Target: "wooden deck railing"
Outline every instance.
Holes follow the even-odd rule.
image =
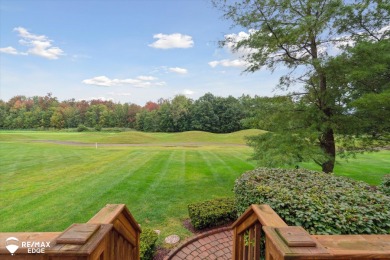
[[[140,227],[124,204],[108,204],[90,220],[86,223],[82,224],[73,224],[68,229],[63,232],[32,232],[0,233],[0,260],[11,260],[79,260],[139,260],[139,255]],[[7,247],[7,239],[12,237],[18,239],[12,241],[14,245],[19,247],[12,256]]]
[[[273,210],[272,208],[267,205],[252,205],[241,215],[239,219],[235,221],[232,226],[233,230],[233,259],[238,260],[251,259],[260,259],[260,255],[262,254],[260,245],[262,237],[262,227],[265,226],[286,227],[287,225]]]
[[[232,224],[233,232],[233,260],[260,259],[261,255],[267,260],[292,259],[390,259],[390,235],[311,235],[301,227],[289,226],[267,205],[251,205],[236,222]],[[261,249],[260,242],[265,239],[265,248],[264,252],[260,252]]]

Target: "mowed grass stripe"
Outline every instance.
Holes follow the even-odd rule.
[[[108,171],[101,174],[105,175],[105,181],[103,182],[97,178],[95,185],[93,182],[89,184],[90,188],[88,190],[91,194],[86,193],[85,198],[93,198],[93,200],[89,200],[89,202],[83,204],[83,210],[76,211],[75,218],[78,219],[82,219],[82,223],[86,221],[105,205],[111,203],[125,204],[129,205],[132,200],[133,183],[136,175],[145,171],[154,160],[160,156],[160,152],[143,151],[135,157],[127,158],[128,160],[123,163],[121,167],[114,167],[114,171]]]
[[[134,162],[138,159],[134,154],[128,153],[128,157],[124,156],[121,160],[115,160],[110,163],[106,161],[106,165],[100,168],[96,171],[89,174],[85,174],[84,178],[74,179],[72,175],[68,180],[66,184],[60,183],[55,190],[36,196],[31,196],[30,200],[25,200],[16,207],[12,207],[10,213],[16,210],[28,212],[23,221],[19,221],[19,225],[14,228],[28,231],[28,227],[34,226],[35,231],[47,230],[47,226],[50,224],[51,230],[60,230],[74,222],[84,222],[90,218],[94,213],[104,205],[99,204],[94,210],[92,215],[88,216],[85,211],[86,205],[94,204],[99,194],[109,187],[111,183],[120,181],[119,176],[123,174],[125,168],[129,165],[121,162]],[[39,216],[44,215],[51,223],[41,223]],[[141,156],[138,160],[139,164],[146,163],[145,156]],[[116,169],[110,172],[109,168]],[[117,168],[117,163],[122,166]],[[2,213],[7,214],[7,211],[2,211]],[[137,167],[131,167],[135,170]]]
[[[238,161],[240,165],[244,165],[248,167],[250,169],[254,169],[257,165],[255,161],[253,160],[249,160],[253,153],[253,151],[247,148],[237,148],[233,150],[229,150],[228,152],[222,151],[219,153],[224,155],[233,157],[234,158]]]
[[[130,177],[124,179],[120,182],[107,193],[105,194],[105,198],[111,199],[112,203],[123,203],[127,202],[132,205],[136,205],[135,211],[139,214],[143,214],[152,201],[148,200],[147,195],[155,190],[158,185],[154,182],[161,182],[162,178],[160,175],[164,175],[161,170],[169,161],[172,151],[159,150],[153,157],[148,150],[145,154],[145,162],[134,170],[131,170],[132,173]]]
[[[209,151],[210,156],[215,158],[216,159],[213,161],[218,161],[222,165],[226,167],[231,173],[238,172],[242,172],[242,173],[249,170],[254,169],[254,166],[245,162],[247,162],[247,160],[237,159],[237,157],[233,156],[232,153],[212,152]]]
[[[101,199],[107,203],[125,203],[130,208],[132,213],[139,222],[143,225],[152,226],[158,229],[162,230],[163,234],[167,234],[170,232],[178,232],[183,235],[188,236],[188,232],[181,228],[178,222],[178,209],[183,205],[178,205],[175,200],[179,201],[186,198],[186,193],[179,195],[173,191],[174,187],[186,185],[184,182],[180,185],[176,181],[178,176],[182,175],[182,158],[183,152],[179,150],[165,149],[161,149],[158,154],[159,156],[154,158],[146,164],[134,171],[130,178],[127,178],[111,189]],[[184,203],[184,208],[186,212],[186,203]]]
[[[214,181],[213,185],[215,189],[222,191],[221,192],[225,191],[225,196],[233,196],[232,190],[234,181],[236,179],[237,175],[233,168],[228,165],[211,151],[199,151],[206,165],[213,177]],[[228,191],[225,187],[229,187]],[[217,197],[219,196],[214,196]]]
[[[72,223],[77,222],[85,222],[106,204],[97,202],[100,193],[105,192],[106,188],[110,186],[115,175],[113,172],[107,171],[103,168],[101,172],[98,172],[100,178],[89,178],[81,182],[78,182],[74,187],[70,186],[64,186],[59,189],[51,196],[42,196],[40,201],[34,207],[31,211],[38,214],[48,212],[46,216],[50,221],[56,221],[52,223],[39,224],[39,222],[35,223],[30,222],[28,226],[34,225],[35,229],[33,230],[42,229],[47,230],[48,224],[54,230],[62,230]],[[92,204],[95,206],[88,213],[87,206]],[[122,172],[120,168],[114,168],[119,174]],[[144,156],[140,161],[146,162]]]
[[[89,179],[95,173],[110,167],[110,163],[107,161],[107,157],[104,153],[81,148],[82,149],[69,149],[68,153],[73,154],[75,150],[79,152],[83,151],[83,157],[88,158],[88,163],[73,160],[72,156],[68,156],[72,160],[62,160],[58,153],[63,153],[65,150],[50,150],[50,154],[44,155],[45,160],[25,160],[19,163],[24,165],[23,167],[30,166],[30,170],[18,169],[13,176],[3,176],[2,181],[3,185],[1,185],[3,190],[7,190],[6,196],[13,197],[17,196],[18,199],[22,201],[35,196],[40,196],[57,189],[61,186],[78,183],[85,179]],[[123,156],[121,153],[110,153],[110,160],[116,163],[120,163]],[[29,149],[27,153],[32,153],[37,152]],[[73,178],[68,178],[70,172]],[[1,206],[7,207],[5,204]],[[4,168],[5,172],[8,170]]]

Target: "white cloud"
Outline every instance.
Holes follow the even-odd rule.
[[[31,45],[31,47],[28,51],[28,53],[45,58],[50,59],[57,59],[60,57],[59,56],[63,55],[63,51],[59,48],[57,47],[51,47],[51,43],[48,41],[43,42],[41,41],[32,41],[30,45]]]
[[[14,55],[34,55],[53,60],[58,58],[64,54],[63,50],[58,47],[52,46],[52,42],[47,36],[43,35],[36,35],[29,32],[25,28],[21,27],[18,27],[13,30],[19,33],[17,34],[22,38],[19,40],[19,44],[29,47],[26,52],[21,52],[10,46],[5,48],[1,48],[0,51],[1,52]]]
[[[107,94],[115,96],[130,96],[133,94],[129,93],[120,93],[110,92]]]
[[[0,52],[3,53],[15,55],[26,55],[26,53],[24,53],[17,51],[14,47],[10,46],[8,47],[0,48]]]
[[[216,66],[229,67],[243,68],[249,65],[245,60],[245,57],[256,52],[257,50],[250,48],[244,47],[238,48],[240,49],[235,49],[238,42],[247,39],[252,34],[257,31],[251,29],[247,32],[240,32],[236,34],[234,33],[225,35],[224,37],[226,41],[224,48],[230,58],[224,59],[211,61],[207,64],[213,68],[218,67]]]
[[[83,80],[82,83],[89,85],[93,85],[109,87],[116,86],[122,86],[129,85],[135,87],[143,88],[153,86],[163,86],[167,84],[163,81],[155,81],[158,79],[154,77],[142,76],[140,76],[135,79],[127,78],[129,79],[111,79],[105,76],[99,76],[92,78]]]
[[[169,34],[170,35],[160,33],[154,35],[153,38],[158,40],[148,45],[148,46],[159,49],[181,48],[189,48],[193,47],[194,43],[191,36],[187,35],[179,34],[181,33]]]
[[[237,34],[228,34],[224,36],[226,43],[225,48],[232,54],[234,53],[240,57],[246,56],[255,52],[256,52],[256,49],[245,47],[240,47],[239,49],[235,49],[237,43],[243,40],[247,40],[250,36],[256,32],[256,30],[251,29],[247,32],[249,33],[244,32],[240,32]]]
[[[112,86],[114,85],[112,80],[111,80],[105,76],[100,76],[89,79],[83,80],[82,83],[90,85],[107,86]]]
[[[137,79],[146,81],[150,81],[157,80],[157,78],[152,76],[138,76]]]
[[[223,59],[223,60],[216,61],[212,61],[208,63],[210,67],[211,66],[213,68],[217,66],[230,67],[244,67],[248,65],[246,61],[244,60],[239,59],[231,60],[227,59]]]
[[[35,35],[28,32],[27,29],[26,29],[22,27],[13,28],[15,29],[13,30],[16,31],[20,34],[18,35],[24,39],[40,41],[46,41],[49,39],[46,36],[42,35]]]
[[[328,47],[327,45],[324,49],[325,52],[329,47],[335,53],[337,54],[341,52],[343,48],[347,47],[351,47],[355,46],[356,42],[356,38],[353,37],[355,36],[349,35],[344,35],[334,39],[332,43]],[[372,35],[369,36],[369,38],[373,39],[373,36],[380,39],[386,39],[390,37],[390,24],[386,26],[385,26],[378,30],[372,32]],[[361,33],[357,33],[357,36],[361,36],[364,32],[359,32]]]
[[[187,74],[188,72],[188,70],[184,68],[174,67],[170,68],[169,67],[169,71],[174,72],[180,74]]]
[[[189,96],[193,95],[195,92],[191,90],[187,89],[184,89],[181,93],[184,95]]]
[[[29,47],[26,53],[49,59],[57,59],[64,54],[63,50],[58,47],[52,46],[52,42],[47,36],[43,35],[36,35],[28,32],[24,27],[18,27],[13,30],[17,31],[22,39],[18,42],[21,44]]]

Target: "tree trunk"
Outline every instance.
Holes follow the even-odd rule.
[[[321,70],[317,68],[317,72],[319,73],[319,84],[320,88],[319,105],[320,108],[327,118],[322,122],[323,126],[319,129],[324,129],[321,134],[320,141],[320,147],[324,152],[326,156],[326,161],[322,165],[322,172],[329,173],[333,172],[335,161],[336,152],[335,145],[334,133],[333,129],[329,124],[331,121],[333,114],[331,107],[332,100],[329,100],[327,93],[327,83],[326,76]],[[325,125],[325,129],[323,128]]]
[[[325,153],[327,157],[327,161],[326,161],[321,165],[322,167],[322,171],[326,173],[330,173],[333,172],[335,161],[336,150],[335,147],[334,133],[332,128],[328,128],[323,132],[321,137],[320,140],[320,145],[322,149]]]

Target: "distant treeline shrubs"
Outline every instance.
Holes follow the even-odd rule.
[[[269,98],[244,96],[239,98],[231,97],[219,97],[209,93],[206,94],[195,101],[182,95],[176,96],[172,99],[161,99],[157,102],[148,101],[144,106],[128,103],[115,103],[111,101],[95,100],[90,101],[73,99],[64,101],[60,101],[50,93],[43,97],[39,96],[30,97],[22,96],[15,96],[7,102],[0,100],[0,129],[62,129],[73,128],[83,132],[89,129],[101,130],[103,128],[130,128],[150,132],[178,132],[194,130],[207,131],[217,133],[226,133],[252,127],[250,123],[259,103]]]

